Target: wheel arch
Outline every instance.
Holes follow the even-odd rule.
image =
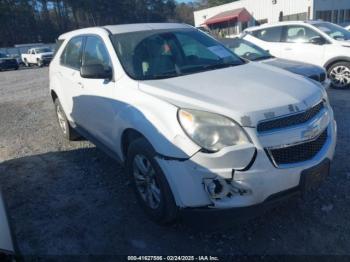
[[[123,161],[125,161],[130,144],[134,141],[139,138],[143,138],[147,140],[149,142],[148,140],[142,133],[137,130],[133,128],[128,128],[124,130],[121,137],[121,149],[122,157]]]
[[[54,90],[50,90],[51,97],[53,102],[58,98],[58,96]]]
[[[350,62],[350,57],[344,56],[338,56],[340,57],[336,57],[329,60],[324,64],[324,68],[328,71],[331,66],[337,63],[342,62]]]

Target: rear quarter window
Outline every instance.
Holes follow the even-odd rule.
[[[56,39],[56,44],[55,44],[53,57],[55,57],[58,51],[62,45],[65,40],[64,39],[62,40],[63,39],[58,39],[57,41]]]
[[[280,26],[278,27],[264,28],[264,29],[253,31],[252,34],[255,37],[261,40],[268,42],[281,42],[282,34],[282,27]]]

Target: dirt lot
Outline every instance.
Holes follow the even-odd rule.
[[[39,69],[0,72],[0,182],[9,210],[20,252],[25,255],[98,254],[175,254],[208,254],[216,255],[239,254],[350,254],[350,166],[349,162],[350,142],[350,91],[330,90],[329,94],[336,114],[339,132],[336,156],[332,168],[332,174],[320,190],[317,197],[307,202],[295,200],[253,219],[234,220],[235,215],[227,217],[216,216],[199,225],[195,221],[203,221],[203,215],[192,215],[178,224],[170,227],[161,227],[149,221],[137,204],[122,168],[113,160],[105,155],[88,142],[68,142],[63,139],[59,131],[48,92],[48,68]],[[225,224],[223,228],[215,229],[217,224]]]

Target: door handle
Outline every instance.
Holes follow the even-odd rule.
[[[84,87],[83,83],[79,82],[77,83],[78,87],[83,88],[84,88]]]

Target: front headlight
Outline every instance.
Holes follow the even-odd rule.
[[[220,115],[203,111],[186,109],[180,109],[178,112],[178,117],[180,124],[188,136],[197,144],[206,150],[213,152],[218,151],[225,147],[242,144],[250,142],[248,137],[240,125],[228,118]]]

